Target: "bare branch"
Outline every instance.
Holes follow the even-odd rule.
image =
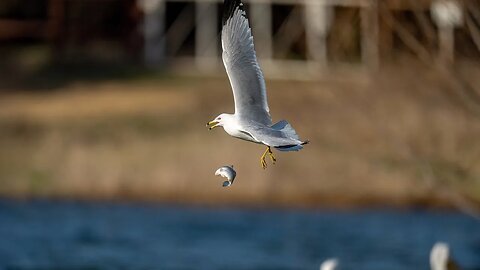
[[[467,25],[467,28],[470,33],[472,37],[473,42],[479,51],[480,51],[480,30],[478,30],[475,20],[477,20],[477,23],[480,22],[480,15],[478,11],[473,6],[469,5],[468,7],[467,5],[467,12],[465,12],[465,21]],[[477,16],[477,18],[474,17]]]
[[[467,28],[470,32],[472,39],[478,50],[480,51],[480,31],[477,29],[475,24],[471,16],[468,15],[470,14],[467,14],[465,20],[466,18],[466,22]]]
[[[379,9],[380,14],[388,26],[394,30],[398,35],[401,40],[417,55],[419,59],[427,65],[431,65],[432,61],[432,57],[426,48],[404,27],[399,23],[388,8],[384,5],[381,6],[384,8]]]
[[[480,11],[474,6],[473,6],[471,2],[468,5],[467,3],[467,11],[471,11],[470,12],[475,20],[476,20],[476,23],[480,24]],[[468,3],[468,1],[466,2]]]
[[[420,7],[419,2],[416,0],[409,0],[410,4],[413,8],[414,14],[416,19],[419,24],[422,31],[426,37],[428,43],[431,48],[434,43],[435,43],[436,39],[436,31],[429,21],[428,19],[422,11]]]
[[[428,185],[433,192],[449,202],[459,211],[471,217],[477,221],[480,221],[480,210],[474,202],[466,198],[466,196],[453,187],[449,181],[441,181],[439,174],[429,160],[423,157],[414,151],[410,145],[403,140],[396,140],[397,145],[403,145],[407,151],[409,158],[414,161],[414,163],[420,171],[424,182]]]
[[[438,69],[442,74],[444,78],[450,85],[454,92],[460,99],[467,109],[476,116],[480,118],[480,95],[476,91],[474,87],[457,71],[451,67],[439,67]]]

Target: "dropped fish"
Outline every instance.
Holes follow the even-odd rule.
[[[236,172],[233,168],[233,165],[229,166],[223,166],[216,170],[215,175],[217,176],[219,175],[228,179],[228,180],[223,182],[223,187],[227,187],[232,185],[236,176]]]

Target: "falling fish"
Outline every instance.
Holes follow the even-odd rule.
[[[223,166],[216,170],[215,174],[216,176],[219,175],[228,179],[228,181],[224,181],[223,183],[223,187],[227,187],[232,185],[234,180],[236,176],[236,172],[233,168],[233,165],[229,166]]]

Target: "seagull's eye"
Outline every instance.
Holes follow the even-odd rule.
[[[220,116],[218,119],[219,120],[221,120]]]

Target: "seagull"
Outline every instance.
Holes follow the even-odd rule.
[[[223,127],[226,133],[233,137],[252,142],[265,145],[266,149],[260,158],[260,162],[263,169],[267,168],[266,157],[267,153],[274,165],[276,160],[272,151],[272,147],[280,151],[298,151],[309,141],[302,141],[292,127],[286,120],[282,120],[275,124],[272,123],[268,105],[264,78],[256,57],[252,34],[243,4],[240,0],[225,0],[223,12],[221,38],[223,62],[233,91],[235,110],[234,114],[223,113],[207,123],[207,127],[211,130],[217,127]]]
[[[337,269],[338,261],[336,258],[331,258],[326,260],[321,264],[319,269],[322,270],[333,270]]]
[[[438,242],[434,244],[430,253],[430,264],[431,270],[459,270],[460,268],[456,262],[450,258],[449,244],[442,242]]]

